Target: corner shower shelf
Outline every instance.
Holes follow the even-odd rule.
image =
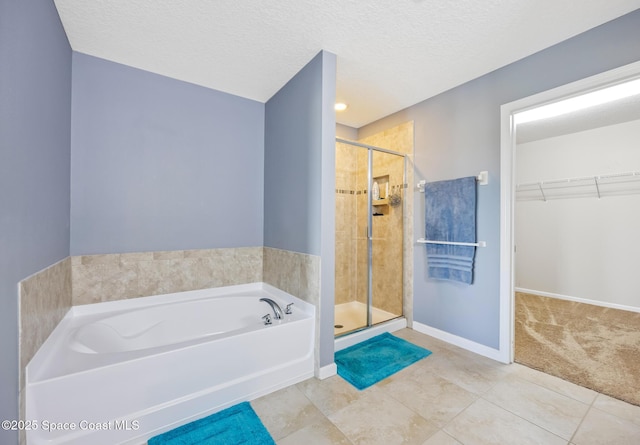
[[[584,197],[594,197],[619,196],[640,193],[640,171],[622,173],[545,181],[516,185],[516,201],[534,201],[538,200],[545,201],[553,199],[562,199]]]
[[[389,203],[388,199],[386,197],[385,199],[373,200],[372,199],[372,204],[373,206],[377,206],[388,205]]]

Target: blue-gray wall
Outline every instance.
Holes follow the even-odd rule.
[[[335,201],[336,177],[336,131],[335,110],[337,59],[336,54],[322,51],[322,82],[321,159],[322,178],[320,202],[321,208],[320,254],[321,258],[320,302],[319,347],[319,366],[324,367],[334,363],[335,332],[334,327],[335,283],[335,237],[336,205]]]
[[[264,191],[265,200],[264,213],[264,246],[316,255],[320,255],[321,178],[322,134],[322,53],[319,53],[265,104],[265,158]]]
[[[71,198],[71,255],[229,247],[262,246],[263,240],[264,104],[79,53],[73,53],[73,68]]]
[[[478,239],[488,241],[488,247],[478,249],[475,270],[475,283],[469,287],[426,279],[426,254],[423,246],[416,247],[414,259],[414,317],[416,321],[495,349],[499,348],[499,329],[500,157],[500,105],[640,60],[640,9],[545,50],[359,129],[360,138],[413,119],[415,127],[415,151],[416,181],[423,179],[430,181],[474,175],[483,170],[489,170],[489,185],[479,187],[478,200]],[[424,195],[416,193],[415,208],[415,238],[424,235]]]
[[[0,419],[18,419],[18,281],[68,256],[69,252],[69,193],[71,89],[71,50],[52,1],[34,0],[1,0],[0,5],[0,354]],[[6,444],[17,443],[18,433],[0,430],[0,443]]]

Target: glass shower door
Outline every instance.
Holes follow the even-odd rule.
[[[379,323],[401,316],[403,312],[403,203],[405,169],[405,157],[398,155],[372,149],[372,224],[371,257],[371,325]]]
[[[336,146],[336,243],[335,266],[335,335],[339,336],[365,328],[403,315],[403,201],[405,173],[405,156],[384,150],[355,143],[338,142]]]
[[[368,304],[368,222],[367,214],[369,149],[338,142],[336,146],[336,206],[335,301],[335,335],[341,335],[367,327],[368,316],[367,312]]]

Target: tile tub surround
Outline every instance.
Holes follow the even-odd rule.
[[[20,368],[20,387],[24,387],[24,369],[40,347],[72,306],[72,276],[71,259],[68,257],[19,282],[20,312],[19,340]]]
[[[320,260],[319,256],[268,247],[264,247],[263,256],[263,272],[262,281],[295,296],[316,307],[315,333],[314,348],[314,359],[316,366],[316,375],[319,375],[320,327]]]
[[[161,294],[264,281],[317,306],[319,302],[320,257],[260,246],[250,247],[147,252],[73,256],[65,259],[27,278],[20,283],[20,379],[21,413],[24,413],[22,394],[25,367],[49,335],[72,306],[148,296]]]
[[[69,257],[26,279],[20,285],[20,350],[22,370],[71,306],[133,298],[185,291],[265,281],[316,306],[319,299],[319,257],[263,247],[229,248],[92,255],[84,255]]]
[[[230,248],[168,251],[77,256],[71,257],[73,290],[73,305],[78,305],[201,289],[262,281],[263,247]]]
[[[435,445],[488,444],[526,444],[599,445],[612,443],[634,445],[640,442],[640,408],[518,364],[505,365],[409,329],[403,329],[393,334],[433,351],[430,359],[416,363],[363,391],[358,391],[337,375],[321,381],[312,378],[255,400],[250,403],[278,445],[307,443],[322,444],[390,445],[395,444]]]
[[[318,306],[320,295],[320,258],[319,256],[268,247],[264,247],[262,281],[293,295],[313,305]]]
[[[72,279],[71,258],[66,258],[30,276],[19,283],[19,412],[21,419],[25,419],[24,389],[25,383],[25,367],[72,306]],[[26,443],[25,432],[20,431],[20,443]]]

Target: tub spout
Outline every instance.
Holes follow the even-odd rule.
[[[260,301],[263,301],[269,304],[274,312],[275,318],[278,319],[282,319],[282,311],[280,307],[276,302],[269,298],[261,298]]]

